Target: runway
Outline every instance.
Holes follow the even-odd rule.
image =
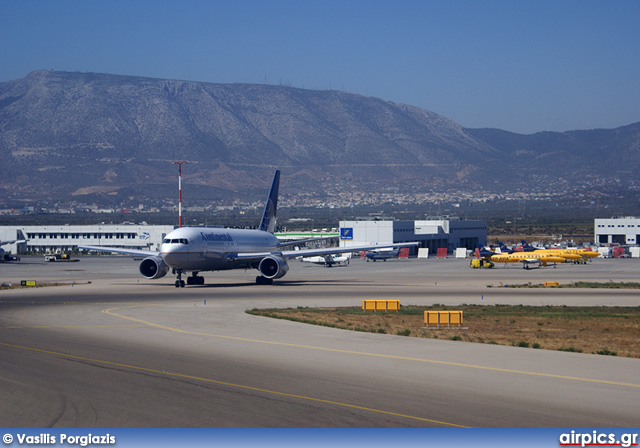
[[[500,289],[500,284],[554,281],[636,281],[640,260],[597,260],[584,266],[570,265],[527,271],[514,267],[472,271],[465,260],[394,260],[370,263],[355,259],[349,267],[325,268],[292,262],[290,272],[271,286],[254,285],[255,271],[204,273],[207,285],[175,289],[171,275],[159,280],[144,280],[137,272],[138,262],[126,257],[87,257],[76,263],[44,263],[25,257],[22,264],[0,264],[0,282],[27,280],[77,282],[72,285],[0,292],[0,418],[7,427],[636,427],[640,416],[639,360],[624,358],[353,332],[246,315],[245,310],[253,308],[311,306],[355,306],[366,298],[394,298],[407,305],[479,303],[597,305],[638,306],[640,295],[637,290]]]

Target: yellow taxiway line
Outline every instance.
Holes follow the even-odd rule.
[[[5,343],[0,342],[0,346],[8,347],[52,355],[66,358],[80,360],[105,365],[113,366],[162,375],[216,384],[229,387],[238,388],[269,394],[321,403],[387,415],[452,427],[465,428],[469,427],[461,425],[403,414],[334,401],[281,392],[260,388],[232,383],[180,373],[154,369],[85,357],[41,349]]]
[[[506,373],[550,378],[584,382],[613,385],[625,387],[640,388],[640,384],[629,383],[606,380],[586,378],[546,373],[517,370],[494,367],[419,358],[373,353],[305,345],[290,343],[260,340],[231,336],[188,331],[151,322],[116,313],[113,310],[134,308],[148,306],[164,306],[159,304],[147,304],[143,305],[136,305],[122,306],[101,310],[106,314],[164,330],[185,334],[242,341],[263,344],[283,346],[330,352],[350,354],[365,356],[411,361],[476,369]]]

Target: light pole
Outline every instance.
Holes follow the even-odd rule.
[[[182,227],[182,197],[181,176],[181,168],[182,164],[186,164],[188,162],[184,161],[174,161],[173,163],[178,165],[179,169],[179,219],[179,223],[178,227]]]

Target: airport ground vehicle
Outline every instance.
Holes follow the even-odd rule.
[[[61,253],[63,254],[57,253],[58,254],[46,255],[44,257],[46,262],[75,262],[80,261],[77,259],[72,259],[70,255],[71,254]]]
[[[495,265],[491,262],[487,260],[483,259],[472,259],[470,263],[470,267],[473,268],[493,268]]]

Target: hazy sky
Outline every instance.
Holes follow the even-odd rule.
[[[640,121],[640,0],[471,1],[281,0],[123,0],[0,0],[0,82],[19,78],[36,69],[106,73],[222,83],[258,83],[283,84],[301,88],[342,90],[422,107],[454,120],[466,127],[493,127],[521,133],[616,127]]]

